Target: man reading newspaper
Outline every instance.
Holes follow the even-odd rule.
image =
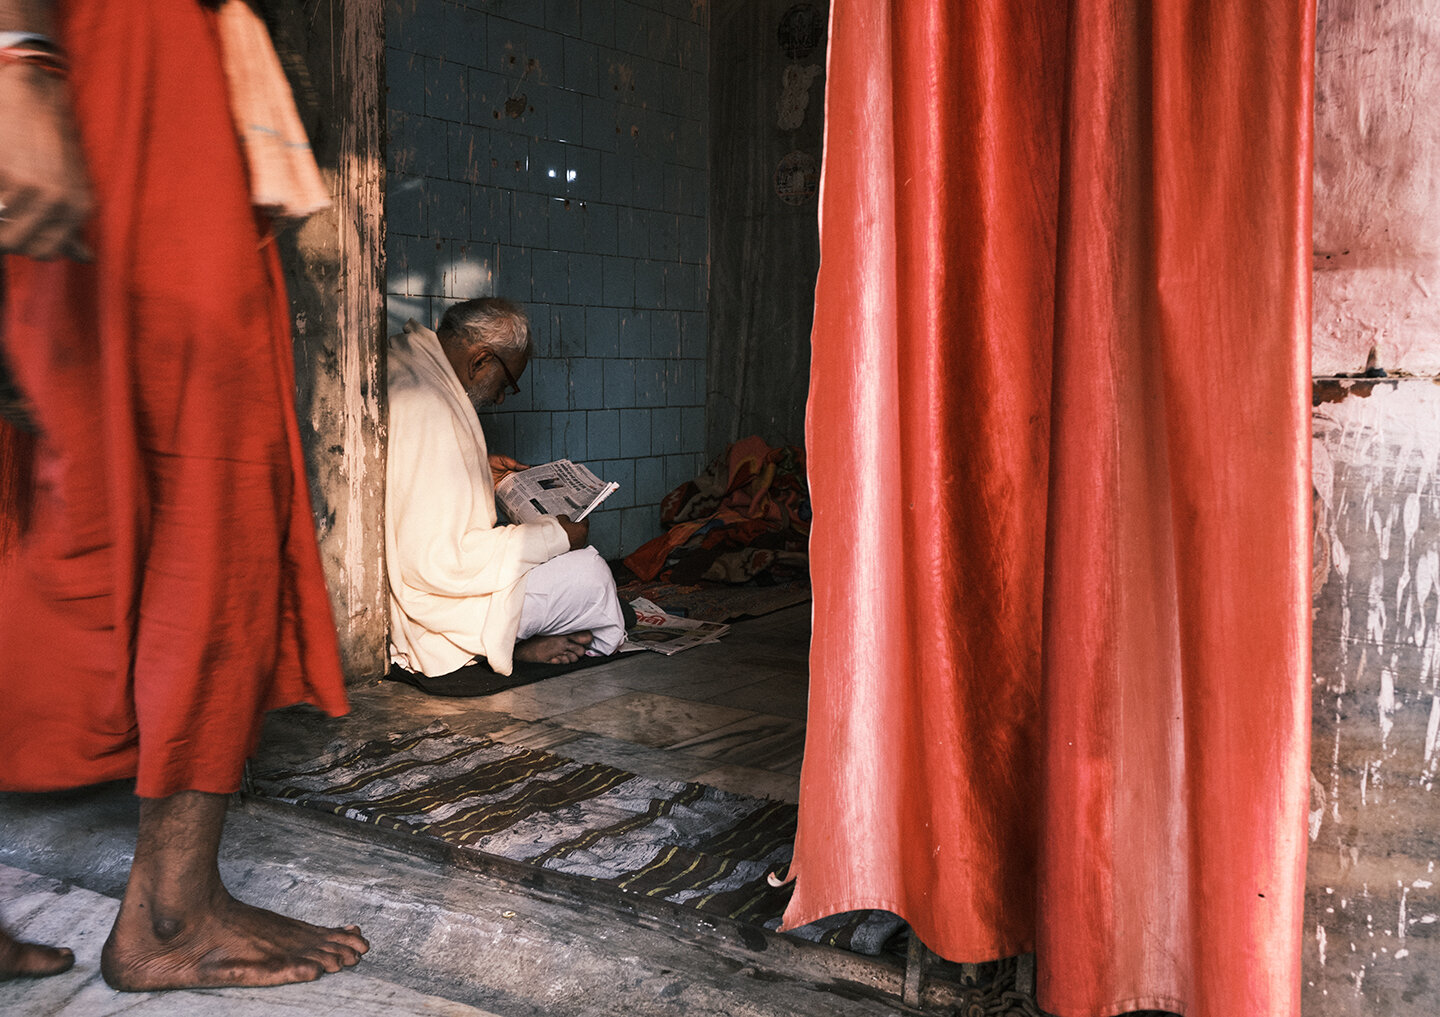
[[[388,365],[389,431],[385,528],[391,616],[392,661],[408,670],[438,678],[481,658],[498,674],[511,674],[514,660],[570,664],[584,654],[611,654],[625,638],[625,624],[609,567],[588,541],[588,522],[561,513],[507,525],[498,523],[494,484],[521,465],[505,456],[490,455],[476,409],[504,403],[506,393],[515,394],[532,351],[529,322],[522,308],[501,298],[482,298],[451,306],[434,332],[412,319],[390,340]]]
[[[619,487],[617,483],[605,483],[582,464],[577,464],[565,459],[535,467],[525,467],[506,457],[492,456],[492,472],[496,476],[495,493],[497,501],[511,522],[532,522],[547,515],[563,516],[577,524]]]

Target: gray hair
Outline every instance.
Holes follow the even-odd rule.
[[[529,356],[533,348],[528,317],[520,305],[499,297],[486,297],[467,301],[451,306],[445,313],[436,334],[445,348],[467,351],[482,343],[500,352]]]

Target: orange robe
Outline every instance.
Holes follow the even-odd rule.
[[[33,481],[33,494],[18,505],[29,519],[0,562],[0,789],[50,789],[134,776],[141,796],[234,791],[266,710],[306,700],[335,715],[347,708],[333,625],[319,559],[296,421],[288,312],[275,245],[250,208],[246,173],[229,112],[212,13],[193,0],[72,0],[61,5],[59,36],[72,61],[71,86],[98,209],[88,236],[97,258],[89,265],[7,258],[1,338],[11,368],[34,405],[40,429],[29,477],[13,466],[27,457],[0,456],[12,468],[0,480],[12,494]],[[24,441],[2,423],[12,453]]]

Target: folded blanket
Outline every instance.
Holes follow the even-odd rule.
[[[671,491],[661,503],[661,524],[670,530],[634,551],[623,563],[644,580],[660,577],[674,583],[690,583],[703,579],[736,584],[779,573],[803,575],[808,567],[807,549],[811,514],[805,470],[804,450],[796,446],[773,448],[754,435],[731,445],[696,478]]]

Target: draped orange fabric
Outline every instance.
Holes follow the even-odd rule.
[[[275,247],[256,222],[220,65],[213,14],[194,0],[74,0],[61,6],[61,36],[73,64],[71,82],[86,162],[94,180],[97,210],[89,236],[95,263],[7,261],[2,332],[6,356],[35,409],[42,436],[34,446],[33,501],[0,497],[9,510],[28,509],[28,523],[10,541],[0,579],[0,789],[43,789],[135,776],[140,795],[234,791],[266,709],[308,699],[332,713],[345,712],[345,693],[306,487],[295,410],[288,312]],[[25,491],[27,454],[11,430],[0,486]]]
[[[857,907],[895,910],[943,957],[970,962],[1036,949],[1041,1007],[1066,1017],[1157,1007],[1201,1017],[1282,1017],[1297,1014],[1308,756],[1309,204],[1314,3],[1088,0],[1036,5],[994,0],[842,0],[832,4],[820,249],[807,428],[815,599],[811,698],[789,926]]]

